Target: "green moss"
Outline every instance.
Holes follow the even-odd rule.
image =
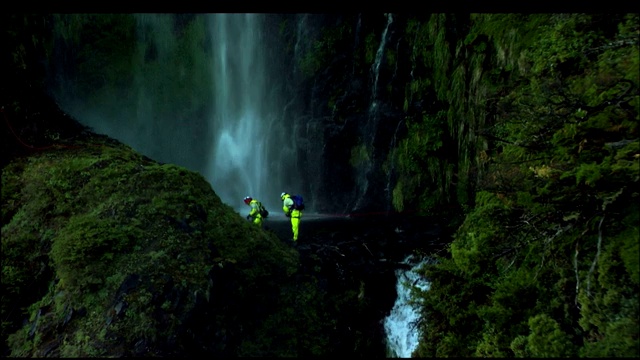
[[[13,214],[3,226],[2,244],[3,292],[2,316],[8,320],[3,328],[3,338],[8,339],[13,356],[41,356],[44,347],[57,336],[56,331],[64,326],[65,337],[54,352],[60,356],[107,356],[120,345],[130,348],[143,338],[149,344],[161,341],[185,326],[190,315],[201,301],[219,302],[215,297],[232,296],[242,304],[258,295],[268,299],[296,273],[298,265],[297,253],[269,233],[249,225],[232,209],[222,203],[202,176],[175,165],[156,163],[119,144],[105,143],[102,138],[92,137],[88,146],[37,155],[5,167],[2,176],[7,189],[22,190],[2,199],[3,212]],[[224,294],[211,286],[219,271],[233,271],[232,277],[240,286],[231,294]],[[224,317],[248,317],[243,321],[264,315],[249,306],[243,310],[246,314],[222,311],[219,326],[226,327]],[[30,314],[31,323],[23,327],[17,326],[22,312]],[[279,353],[291,354],[293,350],[283,347]],[[254,341],[274,341],[267,336]],[[43,284],[33,289],[28,287],[35,282]],[[245,331],[257,330],[249,324]],[[312,314],[317,310],[312,307],[306,310]]]
[[[367,145],[362,144],[352,148],[351,155],[349,163],[354,167],[358,168],[363,166],[369,162],[369,151],[366,146]]]
[[[370,66],[374,63],[377,51],[379,44],[376,39],[375,33],[369,33],[365,38],[365,63]]]
[[[561,14],[521,15],[480,14],[470,16],[471,25],[464,37],[464,51],[447,61],[451,83],[446,89],[437,82],[440,69],[434,70],[435,94],[442,99],[455,94],[463,100],[448,98],[446,134],[458,140],[457,149],[463,155],[472,148],[477,154],[460,156],[458,172],[474,167],[478,173],[474,201],[444,258],[429,274],[432,285],[425,299],[423,337],[417,355],[480,356],[637,356],[638,251],[637,206],[638,163],[638,94],[630,90],[638,87],[637,45],[625,42],[638,28],[637,15],[617,15],[605,18],[597,15]],[[416,169],[434,169],[434,159],[404,156],[413,148],[424,148],[426,141],[404,142],[398,150],[400,166],[405,175]],[[445,62],[447,46],[443,24],[444,14],[430,20],[431,41],[423,42],[427,49],[433,41],[444,45],[433,54],[433,65]],[[471,101],[475,76],[480,89],[498,91],[494,110],[486,109],[489,117],[482,120],[482,105],[473,109]],[[403,186],[419,179],[424,183],[426,170],[410,179],[400,176]],[[482,50],[484,61],[465,54]],[[488,289],[482,292],[477,280],[483,278]],[[486,139],[472,145],[475,134]],[[467,125],[477,130],[464,135]],[[509,73],[491,72],[495,69],[506,69]],[[473,297],[467,305],[459,299]],[[411,24],[414,31],[424,24]],[[437,305],[443,302],[454,310]],[[410,101],[405,110],[411,113]],[[465,156],[474,160],[464,163]],[[419,76],[411,80],[419,84]],[[480,307],[477,299],[485,299]]]
[[[121,226],[119,222],[109,219],[101,219],[92,214],[71,217],[65,227],[60,229],[53,241],[51,253],[51,258],[57,269],[59,279],[71,286],[82,288],[103,285],[104,274],[119,254],[130,251],[133,241],[142,237],[143,233],[140,229],[128,226]]]

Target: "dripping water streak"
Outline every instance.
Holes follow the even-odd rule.
[[[380,44],[376,54],[375,60],[371,69],[373,80],[372,92],[368,116],[368,120],[363,130],[363,139],[362,143],[366,146],[365,150],[372,158],[373,150],[373,143],[375,138],[378,119],[377,109],[378,105],[377,92],[380,68],[382,61],[387,39],[388,30],[393,21],[392,13],[388,13],[386,26],[382,34]],[[370,158],[364,165],[364,169],[360,170],[358,183],[360,192],[356,204],[355,209],[359,208],[367,192],[369,184],[368,180],[368,176],[372,169],[374,161]]]
[[[384,31],[381,38],[381,42],[379,47],[376,53],[376,57],[373,65],[372,66],[372,73],[374,80],[372,91],[372,96],[371,103],[369,111],[370,115],[374,113],[377,105],[377,92],[379,76],[379,72],[386,43],[388,30],[393,20],[392,14],[387,14],[388,21]]]

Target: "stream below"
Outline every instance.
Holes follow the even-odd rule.
[[[442,228],[435,219],[395,215],[363,214],[344,216],[304,213],[299,228],[299,240],[295,244],[290,241],[292,232],[289,218],[272,212],[264,224],[264,229],[273,232],[281,239],[298,250],[301,257],[301,272],[318,276],[318,284],[323,284],[337,296],[340,292],[359,291],[364,308],[359,311],[339,314],[340,326],[335,331],[340,331],[345,353],[353,353],[354,347],[362,350],[357,355],[379,357],[408,357],[418,343],[418,310],[409,301],[412,286],[425,290],[429,283],[416,272],[420,265],[428,260],[428,255],[442,248],[445,242]]]

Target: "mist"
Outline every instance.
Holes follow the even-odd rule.
[[[56,58],[51,74],[51,91],[63,110],[97,132],[115,138],[154,160],[179,165],[200,173],[208,180],[221,200],[239,212],[247,211],[242,199],[251,196],[263,202],[273,215],[279,214],[281,191],[294,192],[300,185],[296,183],[295,146],[291,128],[285,126],[284,109],[287,100],[283,92],[281,68],[278,57],[268,48],[273,42],[275,29],[269,29],[264,20],[269,14],[205,14],[191,15],[169,14],[124,14],[120,15],[103,15],[99,18],[88,19],[89,15],[75,15],[60,17],[56,27],[59,39],[65,39],[64,31],[73,23],[82,23],[84,32],[103,23],[127,27],[129,18],[134,19],[117,48],[102,47],[82,42],[82,37],[72,42],[59,40],[55,50]]]

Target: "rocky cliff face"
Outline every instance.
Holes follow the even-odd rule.
[[[293,34],[297,36],[307,36],[299,41],[306,42],[306,47],[300,51],[294,59],[295,78],[298,85],[295,91],[304,95],[295,97],[295,110],[291,112],[299,115],[293,121],[298,141],[299,166],[304,168],[304,181],[308,193],[314,196],[313,201],[318,211],[342,213],[354,210],[358,199],[364,189],[362,184],[366,164],[373,164],[375,169],[379,164],[370,163],[371,157],[365,145],[374,138],[376,132],[372,129],[366,133],[365,126],[369,120],[373,83],[372,74],[367,70],[368,66],[360,59],[357,44],[364,44],[361,16],[350,17],[323,19],[305,17],[295,19],[312,28],[304,34]],[[323,61],[325,65],[313,74],[301,67],[307,57],[317,57],[316,61]],[[349,35],[341,35],[340,44],[323,43],[328,29],[340,29]],[[316,44],[327,47],[322,54],[318,54]],[[343,51],[345,49],[357,51]]]
[[[389,153],[406,132],[403,120],[406,115],[404,107],[406,83],[411,79],[413,66],[405,36],[406,17],[401,15],[371,14],[357,14],[345,16],[320,17],[298,16],[289,20],[289,32],[284,35],[307,45],[291,53],[290,67],[292,75],[288,81],[294,85],[287,97],[293,100],[288,113],[298,141],[298,166],[303,177],[306,193],[312,195],[315,208],[321,212],[342,213],[392,210],[391,201],[395,174],[395,165]],[[308,27],[305,33],[296,33],[294,24],[303,24]],[[322,65],[309,65],[310,59]]]

